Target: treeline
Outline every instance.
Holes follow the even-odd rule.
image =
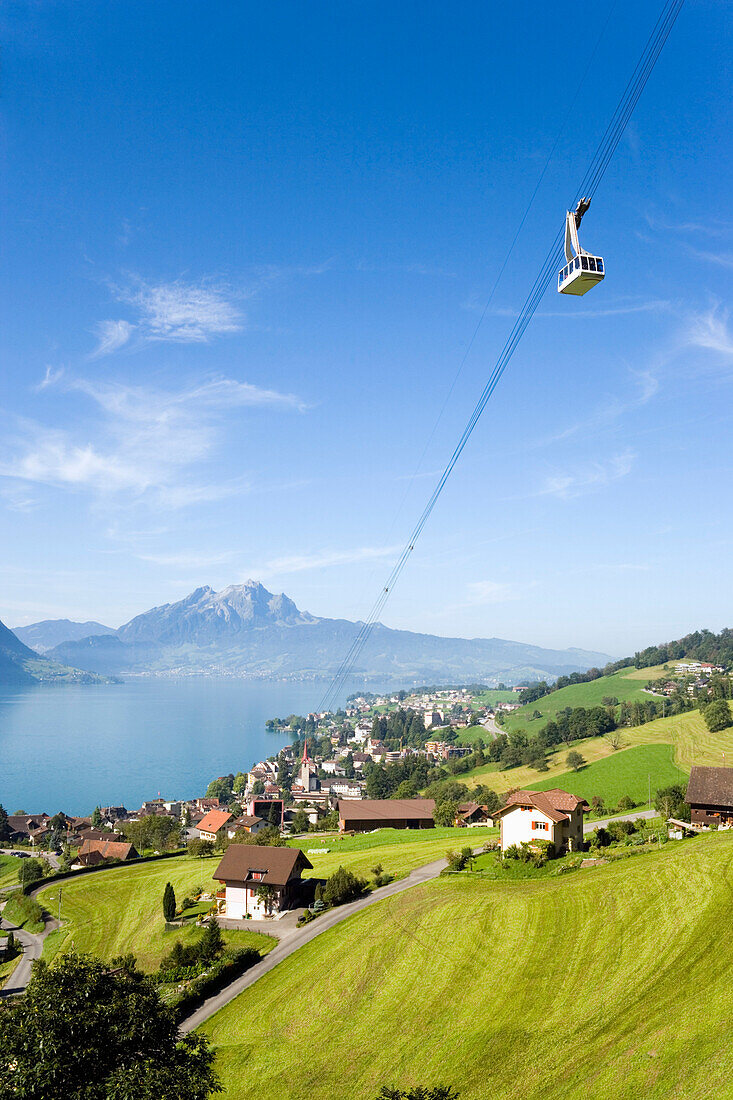
[[[639,726],[664,715],[668,716],[694,708],[695,702],[681,694],[665,700],[650,699],[643,701],[623,702],[619,705],[567,708],[560,712],[531,738],[522,729],[498,737],[489,745],[486,755],[490,761],[499,763],[503,770],[525,764],[541,771],[547,770],[546,756],[548,751],[558,746],[593,737],[611,735],[622,727]]]
[[[536,701],[552,692],[571,685],[590,682],[615,673],[630,666],[641,669],[687,658],[729,667],[733,662],[733,629],[726,628],[717,635],[707,630],[696,631],[678,640],[649,647],[635,653],[634,657],[626,657],[608,664],[601,669],[595,667],[583,672],[578,672],[559,677],[552,685],[543,680],[527,687],[518,696],[518,702],[522,705]]]

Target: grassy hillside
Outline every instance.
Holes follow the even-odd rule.
[[[315,868],[312,872],[306,872],[305,876],[326,877],[341,865],[364,877],[369,878],[371,869],[378,864],[395,877],[403,877],[414,868],[443,857],[446,851],[470,843],[477,847],[487,839],[498,835],[498,829],[480,828],[470,829],[437,828],[423,831],[381,829],[376,832],[348,837],[314,835],[306,839],[291,842],[291,846],[301,847]],[[328,847],[329,853],[318,855],[307,850]]]
[[[0,853],[0,889],[6,886],[17,884],[18,880],[18,870],[22,861],[20,859]]]
[[[168,880],[173,886],[179,903],[199,885],[209,892],[216,886],[211,877],[219,858],[200,860],[184,856],[126,867],[119,866],[59,883],[53,883],[40,893],[38,900],[55,915],[58,907],[58,888],[62,886],[62,928],[48,937],[44,945],[44,958],[69,950],[90,952],[107,961],[118,955],[133,952],[144,970],[155,970],[163,955],[171,950],[176,939],[188,942],[199,937],[202,932],[192,926],[165,932],[162,911],[163,891]],[[275,942],[270,938],[243,931],[225,931],[226,942],[269,950]]]
[[[664,743],[636,747],[595,762],[576,773],[571,771],[562,776],[561,788],[590,801],[594,795],[602,795],[607,806],[615,806],[623,795],[627,795],[638,805],[647,803],[651,783],[652,800],[657,789],[676,784],[686,786],[688,775],[677,768],[673,762],[673,747]],[[549,789],[559,784],[553,779],[530,783],[531,788],[540,791]]]
[[[619,775],[632,766],[624,761],[625,752],[637,745],[671,745],[673,754],[672,760],[676,768],[688,775],[692,764],[719,766],[733,762],[733,728],[717,733],[709,733],[698,710],[621,730],[621,747],[615,751],[606,737],[592,738],[573,743],[570,747],[583,755],[589,765],[608,760],[608,767],[592,774],[607,781],[609,785],[592,793],[601,795],[608,801],[614,801],[610,792],[616,784],[613,773],[618,769]],[[569,747],[562,745],[548,758],[549,770],[545,774],[526,766],[500,771],[495,763],[456,777],[470,787],[480,783],[485,783],[500,792],[519,787],[564,786],[571,782],[575,773],[568,772],[565,762]]]
[[[733,961],[733,939],[728,935],[733,835],[713,834],[605,866],[539,881],[507,883],[455,877],[440,880],[374,906],[313,941],[203,1025],[216,1047],[227,1100],[249,1100],[280,1092],[286,1080],[288,1100],[374,1100],[382,1084],[403,1085],[453,1083],[464,1100],[586,1100],[590,1097],[612,1097],[616,1100],[692,1100],[730,1095],[729,976]]]
[[[649,695],[643,691],[646,683],[662,675],[662,667],[658,667],[638,670],[632,667],[587,683],[570,685],[523,707],[507,716],[502,727],[507,733],[520,728],[529,733],[537,731],[566,707],[592,707],[602,705],[603,697],[616,697],[619,702],[650,699]],[[541,719],[530,718],[536,709],[543,715]]]

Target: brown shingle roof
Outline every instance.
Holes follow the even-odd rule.
[[[435,803],[433,799],[395,799],[373,800],[365,799],[363,800],[339,800],[338,805],[339,818],[347,822],[351,820],[372,820],[376,823],[385,820],[418,820],[433,819]]]
[[[264,878],[257,880],[267,885],[284,886],[292,878],[298,876],[303,869],[312,868],[312,864],[299,848],[231,844],[226,850],[217,868],[212,877],[221,881],[243,882],[252,879],[255,872],[265,872]]]
[[[692,766],[685,801],[689,804],[698,804],[725,807],[733,807],[733,768]]]
[[[556,823],[567,820],[568,814],[579,805],[588,806],[586,801],[560,789],[554,789],[544,792],[526,790],[514,792],[503,807],[492,816],[499,816],[516,806],[534,807],[542,812]]]
[[[229,821],[232,815],[227,811],[216,809],[211,809],[199,822],[197,826],[200,832],[216,833]]]

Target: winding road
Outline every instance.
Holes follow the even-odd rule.
[[[351,903],[327,911],[310,923],[299,928],[294,923],[295,915],[288,915],[276,926],[268,923],[267,933],[273,934],[272,928],[277,927],[278,943],[263,960],[206,1001],[180,1024],[181,1033],[188,1033],[196,1028],[245,990],[306,944],[351,916],[376,903],[437,878],[447,865],[444,858],[415,869],[404,878],[392,882]],[[44,938],[59,925],[57,920],[47,920],[43,934],[32,934],[0,919],[0,927],[14,932],[16,939],[23,944],[23,957],[0,993],[0,997],[17,995],[23,992],[30,978],[32,963],[41,956]],[[599,827],[605,827],[613,820],[647,819],[656,815],[656,810],[647,810],[585,824],[583,832],[588,833]],[[43,883],[30,892],[33,897],[45,887]],[[65,882],[77,876],[71,875]]]
[[[264,959],[209,999],[180,1024],[181,1033],[187,1033],[198,1027],[224,1006],[274,968],[285,959],[321,934],[358,912],[380,901],[437,878],[447,865],[446,859],[440,859],[412,871],[407,877],[388,884],[357,900],[326,912],[312,922],[300,928],[287,928],[276,946]]]

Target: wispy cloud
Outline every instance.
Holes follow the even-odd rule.
[[[134,325],[124,320],[108,320],[97,323],[94,330],[98,340],[97,346],[88,358],[98,358],[112,353],[128,342],[135,328]]]
[[[237,332],[242,328],[243,316],[234,304],[232,289],[205,282],[196,284],[177,281],[153,284],[141,281],[137,285],[118,289],[118,299],[137,308],[144,337],[150,340],[181,342],[204,342],[212,336]]]
[[[218,500],[247,491],[250,485],[246,476],[200,484],[191,476],[191,466],[208,458],[218,437],[219,422],[235,407],[278,407],[304,409],[298,397],[227,378],[215,377],[195,386],[175,392],[79,379],[66,382],[65,390],[79,392],[89,399],[99,414],[97,422],[87,416],[83,430],[52,428],[27,420],[17,422],[15,435],[6,432],[0,452],[0,476],[26,482],[89,491],[101,498],[126,493],[134,499],[148,499],[158,507],[175,508]]]
[[[468,583],[469,602],[466,606],[478,604],[491,604],[500,603],[520,598],[523,593],[527,591],[530,585],[523,586],[513,583],[506,583],[487,580]]]
[[[613,456],[605,462],[597,462],[568,471],[560,472],[547,477],[536,495],[545,496],[553,496],[563,499],[571,499],[604,487],[627,476],[632,471],[635,455],[632,451],[628,450],[620,454]]]
[[[61,379],[64,374],[64,368],[55,369],[47,365],[44,377],[34,388],[35,392],[39,392],[56,383]]]
[[[373,560],[379,560],[396,555],[402,548],[396,545],[377,547],[366,546],[343,550],[327,550],[307,555],[286,556],[272,559],[255,571],[256,575],[269,577],[306,571],[361,563]]]
[[[733,335],[730,330],[729,323],[729,312],[716,304],[706,311],[692,315],[689,321],[686,336],[686,344],[717,353],[727,361],[733,357]]]
[[[703,251],[692,248],[688,250],[697,258],[728,269],[733,269],[733,253],[729,252],[719,252]]]

